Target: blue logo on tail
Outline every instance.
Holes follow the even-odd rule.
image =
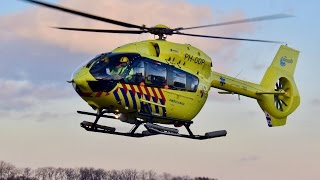
[[[286,56],[282,56],[280,59],[280,64],[282,67],[286,66],[286,63],[293,63],[293,60],[292,59],[288,59]]]

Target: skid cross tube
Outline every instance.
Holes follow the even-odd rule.
[[[191,124],[184,124],[184,126],[187,130],[190,136],[194,136],[194,135],[191,130],[190,127]]]
[[[130,131],[131,134],[134,134],[136,130],[140,127],[141,124],[143,124],[143,122],[139,121],[138,120]]]
[[[91,129],[95,129],[96,126],[101,116],[102,114],[103,116],[103,110],[102,112],[99,108],[99,110],[97,110],[97,115],[95,120],[92,126],[91,125]]]

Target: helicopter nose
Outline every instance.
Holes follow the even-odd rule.
[[[93,78],[90,74],[88,68],[85,68],[85,67],[78,70],[73,73],[72,81],[71,82],[73,87],[77,93],[81,96],[83,96],[84,93],[82,92],[91,92],[91,90],[89,86],[87,81]]]
[[[82,77],[87,75],[89,71],[88,72],[88,68],[84,67],[79,67],[81,68],[77,68],[72,74],[72,76],[73,80],[78,79]]]

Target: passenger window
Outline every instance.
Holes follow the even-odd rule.
[[[148,85],[160,87],[164,87],[166,84],[166,77],[167,71],[166,67],[163,66],[162,67],[160,63],[156,63],[146,62],[146,69],[145,84]]]
[[[183,91],[196,92],[199,83],[199,79],[193,75],[183,71],[159,62],[153,61],[148,60],[150,59],[145,58],[133,59],[123,72],[122,75],[126,84],[127,83],[138,85],[144,84],[148,86],[152,86],[161,88],[178,90]]]
[[[179,71],[173,70],[172,76],[173,74],[172,84],[169,84],[169,87],[173,89],[184,90],[186,89],[186,73]]]
[[[188,74],[187,77],[187,91],[195,92],[197,89],[198,84],[199,82],[198,78],[190,74]]]

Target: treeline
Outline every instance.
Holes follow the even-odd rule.
[[[217,179],[205,177],[194,177],[194,178],[187,176],[175,176],[168,173],[158,174],[152,170],[146,171],[138,171],[133,169],[117,170],[112,170],[98,169],[90,167],[72,168],[67,168],[43,167],[35,169],[28,168],[18,168],[11,164],[0,160],[0,180],[217,180]]]

